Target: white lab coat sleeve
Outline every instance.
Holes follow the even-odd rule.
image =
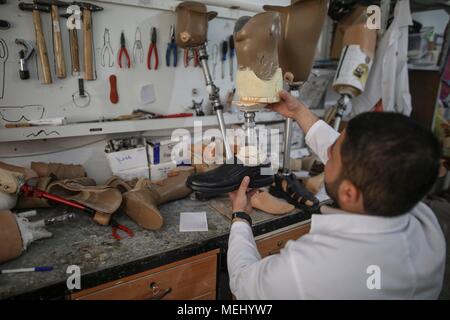
[[[283,253],[284,249],[278,254],[261,259],[250,227],[246,222],[238,221],[232,224],[229,240],[227,258],[228,272],[230,280],[230,289],[237,299],[291,299],[298,296],[296,286],[292,286],[292,282],[295,278],[291,265],[289,255]]]
[[[317,154],[321,161],[325,164],[328,160],[328,156],[327,152],[329,147],[337,140],[340,134],[325,122],[323,120],[319,120],[310,128],[305,137],[306,144]]]

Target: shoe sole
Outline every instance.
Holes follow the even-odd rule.
[[[208,194],[221,194],[228,193],[234,191],[238,189],[240,185],[240,183],[232,185],[218,188],[204,187],[193,185],[187,184],[187,186],[193,190],[193,191]],[[271,176],[267,176],[267,178],[259,179],[255,181],[250,181],[249,188],[253,188],[252,189],[265,187],[273,183],[274,179],[272,175]]]

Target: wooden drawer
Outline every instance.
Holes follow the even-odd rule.
[[[303,223],[296,224],[261,236],[256,238],[255,240],[258,249],[262,257],[274,254],[279,253],[281,249],[285,246],[288,240],[295,240],[304,235],[308,233],[310,229],[310,223],[301,222]]]
[[[111,282],[89,289],[72,294],[70,298],[80,300],[112,300],[117,299],[124,300],[133,299],[137,300],[156,299],[181,299],[185,300],[194,299],[215,299],[217,262],[217,256],[219,249],[192,257],[157,268]]]

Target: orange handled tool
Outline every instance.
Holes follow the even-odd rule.
[[[116,75],[112,75],[109,77],[110,87],[110,99],[111,103],[115,104],[118,103],[119,99],[117,88],[117,79]]]

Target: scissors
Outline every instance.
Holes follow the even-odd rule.
[[[4,39],[0,39],[0,99],[3,99],[4,95],[5,75],[5,64],[8,58],[8,48]]]
[[[169,68],[170,66],[170,55],[173,54],[173,67],[176,67],[177,65],[177,46],[175,42],[175,29],[173,25],[171,25],[170,28],[170,41],[168,44],[166,52],[166,64]]]

